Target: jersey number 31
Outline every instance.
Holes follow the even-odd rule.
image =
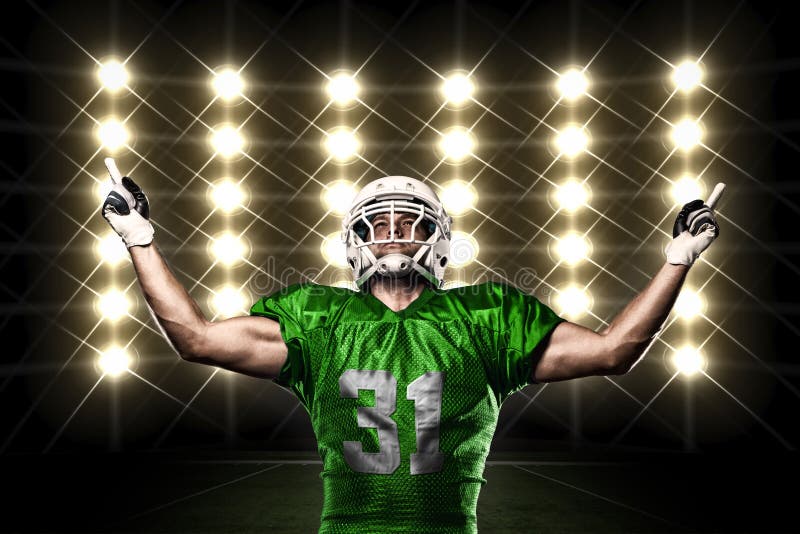
[[[391,415],[395,412],[397,381],[391,372],[379,370],[357,370],[351,369],[344,372],[339,380],[340,394],[343,398],[358,398],[358,390],[374,390],[375,406],[357,407],[357,419],[359,428],[376,428],[380,444],[379,453],[364,453],[361,441],[344,441],[344,459],[354,471],[375,474],[392,474],[400,465],[400,451],[397,426]],[[417,452],[410,455],[410,470],[412,475],[439,472],[443,463],[443,455],[439,450],[439,434],[444,372],[427,372],[410,383],[406,389],[406,399],[414,401]]]

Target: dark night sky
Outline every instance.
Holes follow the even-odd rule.
[[[622,117],[600,108],[593,131],[598,153],[620,173],[587,160],[575,164],[575,173],[591,173],[595,208],[637,235],[635,239],[602,220],[591,233],[600,264],[639,289],[660,264],[660,238],[649,234],[653,224],[668,230],[673,222],[661,197],[663,178],[637,193],[666,155],[657,121],[641,132],[666,99],[664,62],[707,47],[708,85],[722,94],[727,103],[706,94],[670,103],[663,115],[708,110],[708,142],[723,158],[700,153],[688,164],[728,183],[721,234],[711,257],[727,276],[714,276],[707,265],[694,268],[689,279],[697,285],[709,279],[710,317],[733,335],[711,339],[716,358],[708,370],[748,405],[749,413],[709,382],[673,385],[625,436],[620,445],[682,451],[688,443],[702,450],[781,450],[798,445],[798,282],[799,144],[800,45],[788,6],[764,2],[534,2],[522,5],[493,2],[347,3],[184,3],[169,9],[150,2],[38,2],[16,5],[16,14],[0,21],[2,174],[0,287],[3,337],[0,431],[8,451],[42,452],[97,378],[84,339],[94,346],[135,333],[140,324],[95,325],[91,288],[133,280],[130,266],[116,274],[96,267],[90,244],[106,223],[93,214],[92,177],[103,173],[89,116],[136,109],[136,150],[150,161],[137,176],[149,194],[164,253],[186,284],[209,269],[202,235],[187,236],[207,215],[203,184],[190,178],[208,157],[203,125],[189,120],[209,102],[204,70],[188,51],[209,65],[240,64],[257,51],[246,73],[253,82],[253,98],[269,115],[257,112],[251,121],[253,159],[261,164],[251,176],[252,209],[276,226],[256,223],[247,235],[255,245],[253,261],[297,281],[299,271],[320,265],[318,240],[306,230],[320,221],[319,184],[306,180],[322,163],[315,130],[299,135],[324,105],[320,73],[358,65],[376,51],[364,69],[366,98],[391,124],[362,109],[324,114],[317,122],[321,128],[364,120],[363,133],[374,166],[399,174],[427,173],[435,164],[431,133],[421,125],[437,108],[434,73],[474,65],[489,51],[475,73],[483,89],[478,99],[492,110],[476,129],[488,170],[477,162],[438,170],[430,179],[475,178],[483,211],[501,224],[484,224],[477,234],[485,264],[513,273],[530,266],[554,284],[595,279],[596,318],[583,323],[596,329],[635,294],[593,267],[552,273],[545,235],[524,244],[550,217],[545,182],[520,196],[550,164],[544,135],[527,136],[552,105],[549,67],[585,63],[602,47],[589,72],[594,78],[593,94]],[[203,443],[215,447],[314,450],[308,418],[289,395],[268,383],[244,377],[217,379],[162,444],[166,447]],[[533,441],[555,449],[608,444],[639,410],[601,377],[576,384],[557,384],[494,443],[498,450],[515,450]],[[101,385],[54,444],[55,450],[109,450],[150,448],[174,420],[181,406],[131,377],[117,387]],[[180,400],[190,399],[210,370],[178,362],[162,339],[147,329],[139,338],[140,373]],[[133,86],[152,108],[130,95],[115,99],[97,91],[88,54],[129,53],[152,31],[131,62],[140,76]],[[655,347],[645,363],[618,382],[645,403],[669,377],[661,362],[664,347]],[[440,113],[431,125],[478,121],[483,110],[475,106],[458,113]],[[204,122],[249,116],[251,105],[206,110]],[[378,177],[359,164],[319,172],[321,182],[347,175]],[[597,102],[553,112],[552,120],[587,117],[598,110]],[[548,231],[596,224],[596,212],[567,221],[555,220]],[[243,281],[254,274],[245,268],[227,274],[216,271],[204,282],[212,286],[227,277]],[[500,428],[528,403],[520,395],[504,408]],[[458,220],[459,228],[468,232],[484,219],[476,213]],[[336,231],[338,222],[329,216],[317,228],[324,234]],[[152,326],[140,295],[136,317]],[[203,229],[212,233],[227,223],[212,218]],[[700,339],[713,331],[701,323],[691,334]],[[683,160],[676,158],[663,171],[677,173]],[[235,162],[233,172],[252,169],[247,160]],[[132,166],[138,158],[124,153],[119,161]],[[193,292],[205,307],[206,290]],[[513,227],[524,240],[501,229]],[[667,430],[664,419],[682,435]]]

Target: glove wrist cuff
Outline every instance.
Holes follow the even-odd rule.
[[[715,238],[715,230],[712,228],[694,236],[688,231],[683,231],[668,244],[665,250],[667,263],[677,265],[684,265],[691,266]]]
[[[673,256],[667,255],[666,261],[670,264],[675,265],[679,265],[692,266],[697,257],[693,258],[682,256]]]
[[[143,224],[121,236],[127,248],[134,246],[143,246],[152,243],[154,236],[154,229],[148,220],[146,225]]]

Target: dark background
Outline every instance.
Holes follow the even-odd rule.
[[[714,474],[739,464],[743,501],[750,500],[755,518],[770,500],[754,486],[795,472],[798,425],[798,212],[798,74],[800,51],[789,4],[762,2],[583,2],[255,3],[157,3],[153,2],[15,2],[0,24],[2,173],[0,286],[3,348],[0,364],[0,450],[12,485],[67,493],[77,477],[63,463],[97,473],[119,465],[155,465],[139,456],[164,458],[207,452],[226,459],[247,451],[313,454],[315,446],[307,415],[291,395],[269,382],[220,372],[179,418],[182,407],[210,377],[211,369],[181,362],[155,330],[140,295],[134,319],[112,326],[96,319],[93,294],[111,283],[132,284],[132,267],[99,268],[91,246],[107,225],[97,214],[92,178],[105,179],[91,118],[129,112],[137,133],[133,149],[116,155],[120,168],[129,169],[150,197],[159,246],[181,280],[204,308],[210,289],[225,281],[245,282],[253,297],[279,288],[253,266],[290,283],[324,264],[319,253],[320,236],[337,231],[339,222],[319,205],[321,185],[342,176],[363,183],[384,173],[427,177],[435,184],[457,177],[476,180],[480,211],[456,218],[455,229],[476,233],[482,263],[457,272],[461,280],[480,279],[489,267],[513,277],[525,267],[537,271],[537,282],[527,288],[544,302],[565,282],[591,283],[595,315],[578,322],[600,329],[640,290],[663,262],[662,247],[675,213],[662,199],[667,176],[702,168],[709,190],[717,180],[729,185],[719,208],[721,236],[688,275],[691,286],[705,285],[708,321],[675,322],[661,336],[669,344],[708,339],[709,378],[677,379],[656,396],[671,376],[660,342],[628,376],[528,387],[504,404],[493,453],[558,455],[574,460],[665,454],[696,465],[712,461]],[[546,116],[548,125],[592,117],[593,152],[606,163],[586,156],[571,166],[576,175],[592,174],[593,208],[572,217],[554,217],[546,200],[548,180],[559,181],[571,167],[553,159],[547,149],[548,130],[538,122]],[[477,122],[480,161],[436,168],[435,133],[423,125],[438,109],[436,73],[477,65],[480,106],[439,112],[430,124],[436,128]],[[209,215],[204,183],[225,173],[248,175],[252,211],[227,218]],[[319,130],[308,125],[316,116],[319,128],[359,124],[368,164],[323,165]],[[657,109],[665,119],[705,112],[708,150],[666,159],[663,121],[652,115]],[[206,125],[248,118],[249,157],[231,163],[207,162]],[[252,265],[209,270],[205,233],[248,226]],[[362,65],[363,100],[381,115],[361,106],[345,111],[324,110],[323,73]],[[595,100],[551,110],[552,69],[585,64],[596,55],[589,70]],[[241,65],[253,56],[244,73],[253,104],[211,105],[205,66]],[[706,51],[707,86],[723,98],[702,90],[667,103],[667,63]],[[137,377],[98,383],[94,348],[136,336]],[[591,228],[595,264],[556,268],[547,253],[550,233]],[[98,94],[92,58],[133,53],[133,94]],[[318,279],[325,284],[348,273],[328,267]],[[131,499],[156,482],[134,482]]]

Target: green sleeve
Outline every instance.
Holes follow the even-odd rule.
[[[534,297],[512,287],[503,287],[502,305],[498,310],[502,315],[500,323],[506,327],[500,332],[499,355],[498,360],[499,366],[500,394],[504,397],[533,382],[532,373],[539,361],[534,361],[534,351],[541,342],[546,339],[555,327],[564,320],[551,309]]]
[[[263,297],[251,306],[250,315],[268,317],[278,322],[280,326],[280,332],[288,350],[288,356],[275,382],[294,391],[303,399],[305,395],[303,390],[308,368],[308,340],[302,314],[304,295],[303,286],[296,284],[282,289],[269,296]]]

